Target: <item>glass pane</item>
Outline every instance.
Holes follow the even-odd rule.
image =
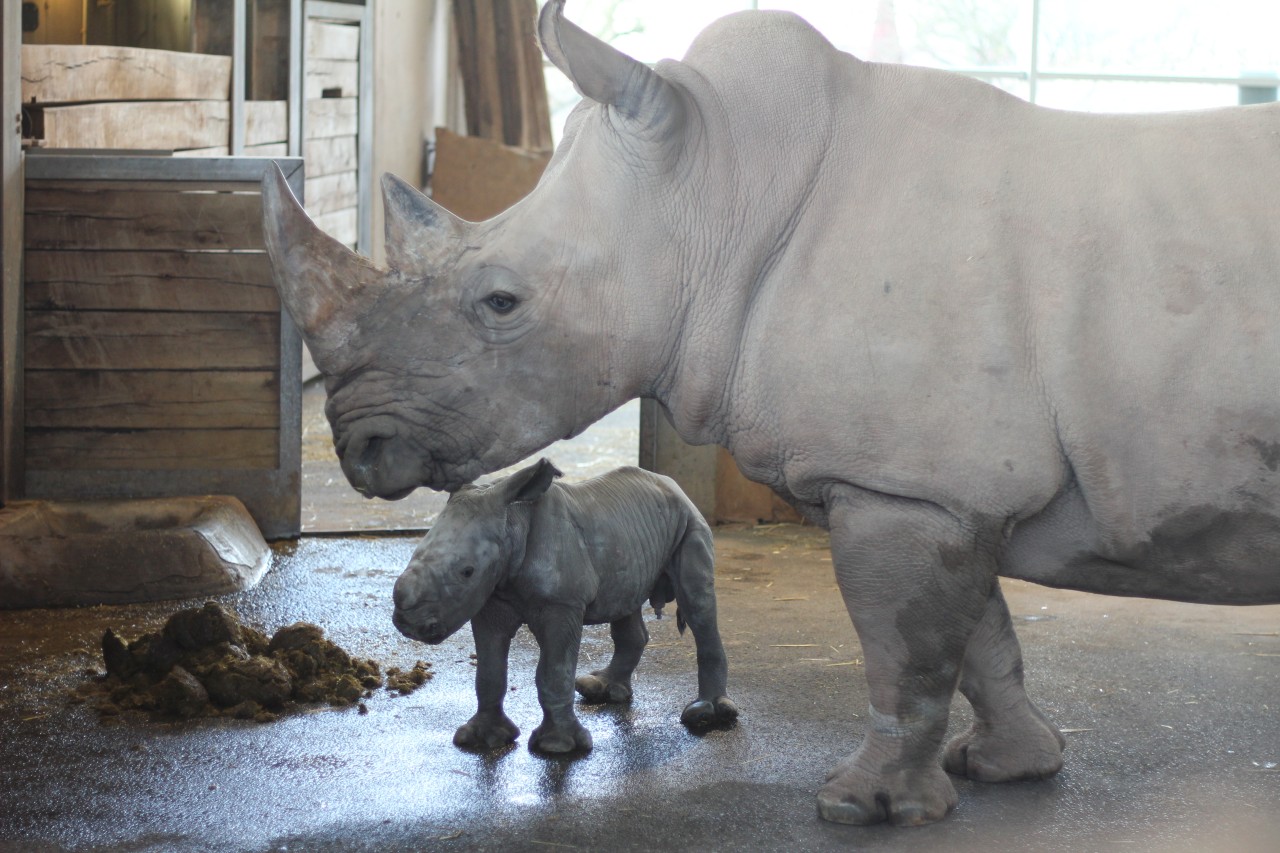
[[[904,62],[943,68],[997,67],[1024,68],[1030,65],[1031,0],[898,0],[892,4],[897,10],[898,28],[903,46]]]
[[[1147,112],[1197,109],[1237,104],[1238,92],[1235,86],[1204,84],[1080,81],[1072,80],[1041,80],[1038,85],[1037,104],[1054,108],[1098,112]]]
[[[652,63],[665,58],[681,58],[698,33],[714,20],[727,14],[750,7],[750,0],[619,0],[574,0],[566,5],[566,17],[587,31],[607,41],[635,58]]]
[[[1117,73],[1149,73],[1188,76],[1237,76],[1243,72],[1280,71],[1280,3],[1270,0],[1131,0],[1041,0],[1040,66],[1043,70],[1098,71]]]

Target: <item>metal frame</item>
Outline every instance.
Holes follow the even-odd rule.
[[[232,67],[230,101],[230,125],[229,154],[233,156],[241,155],[244,150],[246,132],[245,111],[246,65],[246,0],[234,0],[233,5],[232,40]]]
[[[373,83],[374,79],[372,5],[367,2],[361,5],[322,0],[305,0],[304,19],[315,18],[352,23],[360,27],[357,137],[357,250],[366,255],[372,255],[373,128],[374,100]],[[298,67],[300,77],[305,74],[305,51]],[[305,122],[300,122],[299,139],[304,139]],[[298,41],[305,42],[305,34],[301,34]],[[305,102],[302,107],[305,113]]]
[[[301,402],[301,336],[282,306],[280,310],[279,416],[278,463],[275,470],[228,470],[30,471],[25,476],[25,497],[55,499],[69,496],[98,499],[199,494],[233,494],[251,499],[260,495],[263,503],[278,503],[280,495],[288,495],[294,502],[286,518],[258,519],[264,535],[269,538],[291,537],[300,534]],[[213,183],[228,189],[257,189],[264,172],[275,164],[281,168],[293,192],[301,201],[305,190],[303,162],[298,158],[222,157],[218,158],[182,158],[145,156],[40,154],[26,157],[25,180],[113,181],[179,185],[188,183],[206,190]],[[16,424],[20,436],[23,424]]]
[[[0,102],[0,180],[2,184],[0,203],[0,505],[23,497],[25,448],[22,411],[24,387],[22,365],[23,341],[23,302],[22,259],[24,186],[20,120],[21,84],[21,0],[4,0],[0,18]]]

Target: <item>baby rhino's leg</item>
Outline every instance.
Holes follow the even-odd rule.
[[[454,733],[454,744],[462,748],[483,750],[497,748],[513,742],[520,733],[518,727],[504,714],[503,701],[506,694],[510,642],[520,624],[520,619],[510,608],[498,601],[490,601],[471,621],[477,661],[475,688],[478,702],[477,712]]]
[[[555,754],[584,751],[592,749],[592,737],[576,716],[573,709],[574,679],[583,623],[583,608],[564,605],[546,605],[530,620],[529,625],[539,645],[540,653],[536,674],[537,693],[543,710],[543,722],[530,734],[529,747],[532,751]]]
[[[688,727],[702,727],[732,722],[738,715],[738,708],[727,696],[727,661],[717,626],[714,581],[714,546],[711,533],[704,523],[691,523],[683,541],[672,560],[673,574],[676,579],[676,598],[679,619],[687,623],[693,633],[697,651],[699,698],[688,705],[681,715],[682,722]]]
[[[614,646],[613,656],[606,667],[576,679],[575,688],[587,703],[628,703],[632,697],[631,679],[649,639],[649,634],[644,624],[641,611],[637,611],[610,624],[610,631]]]

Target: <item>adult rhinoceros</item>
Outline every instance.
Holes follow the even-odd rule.
[[[553,0],[538,21],[543,50],[586,96],[567,121],[563,143],[531,196],[482,224],[461,222],[395,178],[384,179],[389,270],[379,269],[316,230],[276,176],[264,181],[266,229],[281,294],[327,377],[328,413],[346,477],[362,494],[396,499],[421,486],[448,490],[525,457],[637,396],[657,399],[686,441],[725,445],[748,476],[769,485],[830,531],[837,577],[865,653],[872,722],[861,746],[835,768],[817,798],[822,817],[846,823],[925,823],[945,816],[956,794],[937,758],[956,686],[974,706],[976,724],[945,749],[945,770],[988,782],[1045,777],[1060,769],[1063,739],[1024,694],[1021,657],[997,575],[1104,593],[1235,604],[1280,602],[1280,107],[1144,116],[1079,115],[1034,107],[980,82],[931,70],[867,63],[836,50],[797,16],[742,12],[711,25],[680,60],[646,67],[571,25]]]

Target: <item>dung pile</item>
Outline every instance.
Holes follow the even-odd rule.
[[[182,610],[170,617],[160,632],[146,634],[126,644],[112,629],[105,632],[102,643],[107,675],[79,691],[83,698],[95,697],[97,710],[108,716],[127,710],[142,710],[169,717],[227,716],[268,721],[300,704],[325,703],[336,706],[354,705],[384,684],[377,662],[354,657],[324,637],[322,628],[304,621],[281,628],[270,638],[211,601],[200,608]]]

